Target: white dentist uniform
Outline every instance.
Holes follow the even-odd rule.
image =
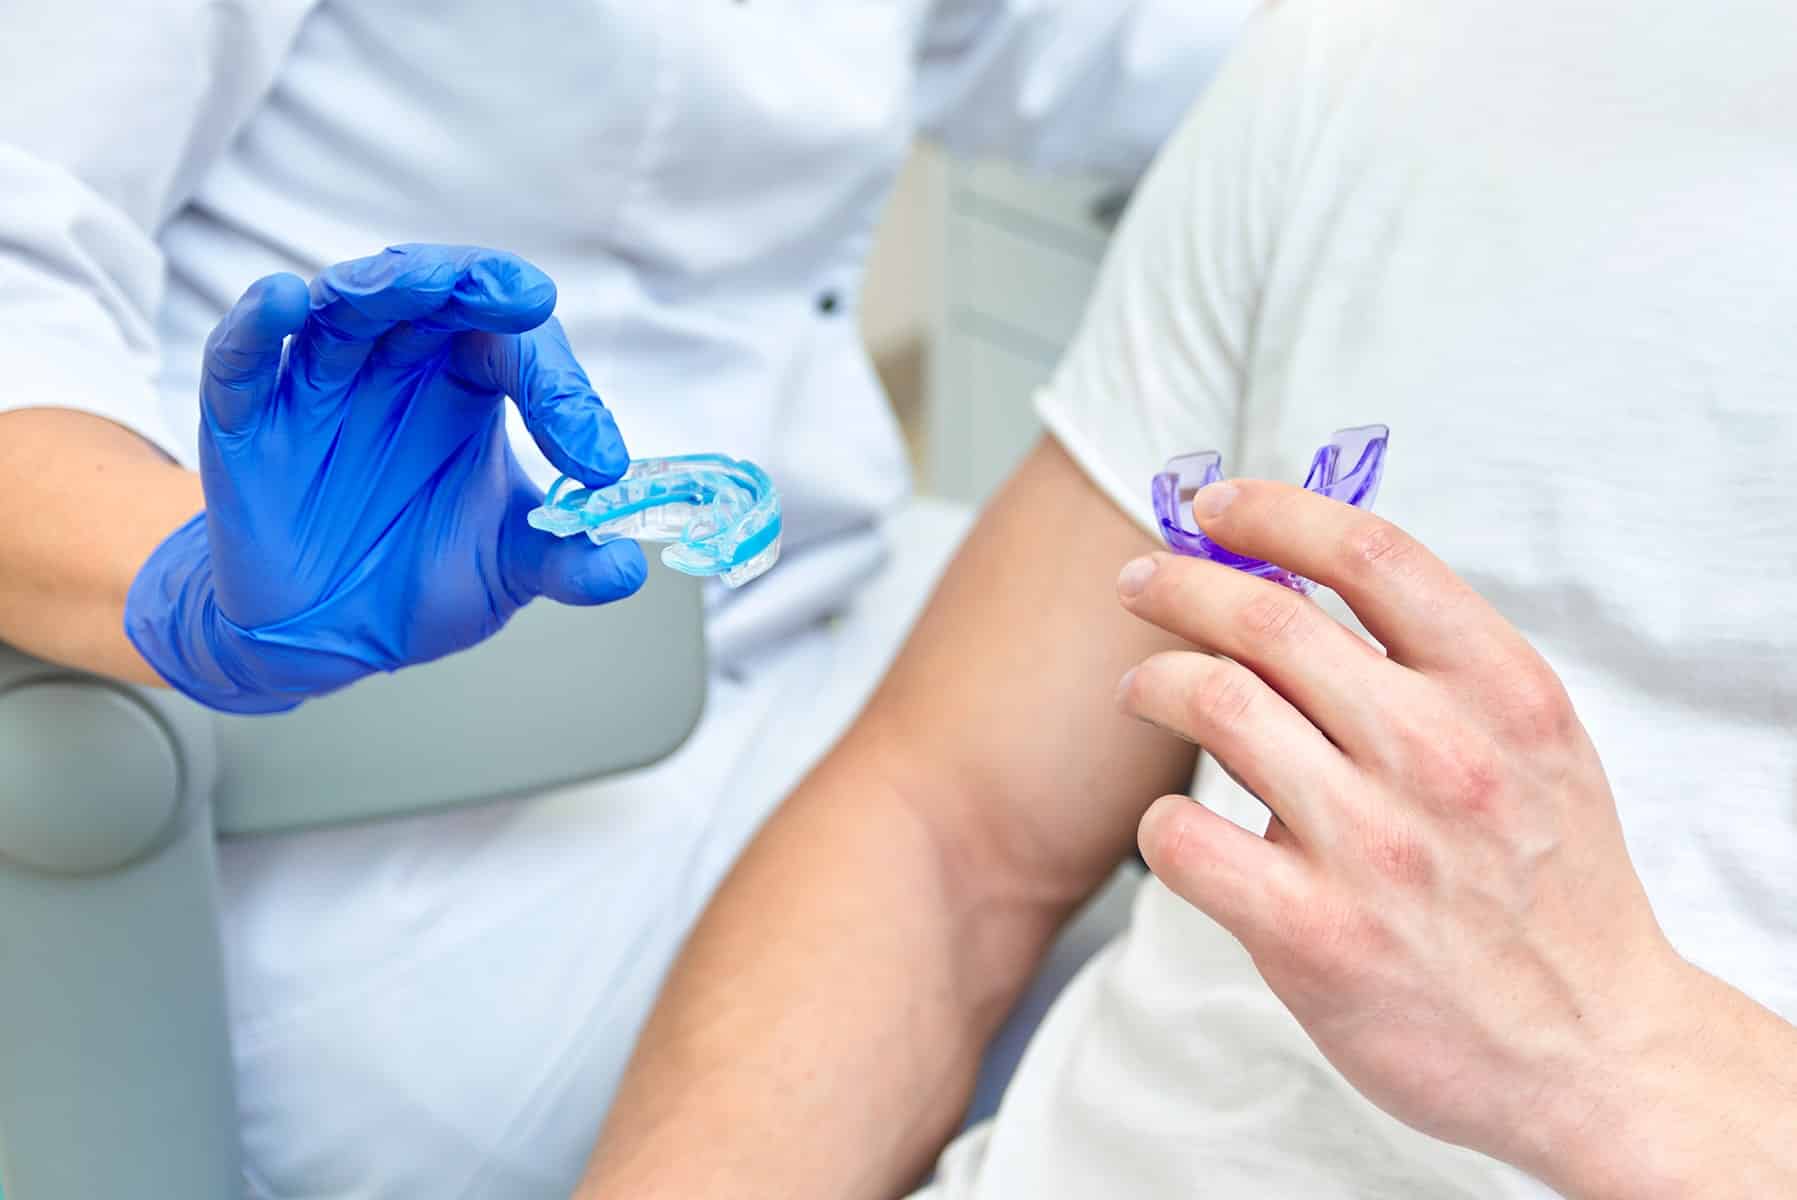
[[[223,847],[225,934],[251,1195],[262,1197],[561,1197],[575,1179],[661,973],[693,915],[756,824],[852,713],[960,526],[940,513],[904,523],[892,597],[828,626],[883,559],[881,526],[907,492],[902,446],[854,328],[852,299],[881,206],[914,133],[1049,164],[1137,171],[1202,88],[1252,0],[561,0],[500,4],[463,0],[167,0],[9,6],[0,31],[0,409],[54,404],[115,419],[191,466],[201,341],[248,282],[277,269],[303,273],[404,240],[492,244],[530,257],[559,283],[561,321],[638,456],[715,449],[761,461],[781,483],[787,510],[787,558],[776,572],[712,617],[721,668],[703,727],[675,761],[635,779],[463,814]],[[546,482],[549,471],[525,437],[519,455]]]

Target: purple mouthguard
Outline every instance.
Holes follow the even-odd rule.
[[[1209,560],[1280,584],[1307,595],[1317,586],[1312,581],[1266,561],[1234,553],[1212,541],[1192,523],[1191,502],[1198,490],[1223,478],[1219,451],[1207,451],[1174,457],[1152,481],[1153,505],[1164,540],[1173,552]],[[1314,455],[1304,488],[1361,509],[1372,507],[1381,478],[1390,430],[1381,424],[1340,430]]]

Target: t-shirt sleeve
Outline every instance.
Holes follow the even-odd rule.
[[[68,0],[64,3],[11,5],[0,19],[0,410],[58,406],[90,412],[120,423],[174,456],[181,442],[163,417],[154,392],[161,358],[155,327],[166,273],[156,234],[262,97],[306,5],[184,2],[144,5]]]
[[[1239,49],[1151,169],[1114,242],[1079,332],[1052,380],[1037,396],[1037,409],[1048,430],[1113,501],[1152,531],[1155,527],[1149,497],[1150,478],[1175,454],[1221,449],[1227,461],[1238,437],[1249,385],[1247,368],[1261,288],[1276,244],[1283,191],[1292,172],[1302,114],[1308,19],[1291,6],[1276,3],[1256,17]]]

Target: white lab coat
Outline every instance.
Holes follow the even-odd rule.
[[[251,279],[281,269],[302,273],[400,241],[480,242],[523,253],[558,281],[562,323],[638,456],[714,449],[761,461],[779,482],[786,501],[786,559],[775,573],[712,615],[713,645],[737,673],[716,688],[705,755],[690,751],[656,774],[656,798],[619,784],[570,804],[552,797],[453,818],[225,848],[228,956],[253,1186],[266,1196],[556,1196],[578,1165],[658,972],[716,875],[790,778],[774,771],[755,793],[742,774],[768,736],[798,742],[794,713],[757,709],[822,617],[839,610],[882,557],[879,527],[907,489],[902,445],[857,335],[853,312],[865,254],[898,165],[920,129],[967,151],[999,151],[1036,163],[1135,172],[1201,89],[1253,0],[362,0],[63,0],[0,12],[0,410],[47,403],[109,416],[192,465],[199,347],[211,325]],[[550,472],[525,438],[519,455],[544,483]]]

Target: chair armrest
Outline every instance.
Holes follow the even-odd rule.
[[[651,764],[678,749],[697,723],[705,701],[707,669],[701,581],[671,571],[651,558],[649,578],[637,597],[595,608],[573,608],[539,600],[518,612],[504,629],[483,644],[441,660],[372,678],[278,716],[212,716],[220,772],[212,800],[220,837],[266,834],[451,809],[616,774]]]
[[[211,730],[205,715],[171,695],[127,687],[49,666],[0,646],[0,1064],[0,1183],[11,1196],[42,1200],[159,1195],[218,1200],[242,1195],[235,1107],[217,923],[208,797],[214,776]]]

